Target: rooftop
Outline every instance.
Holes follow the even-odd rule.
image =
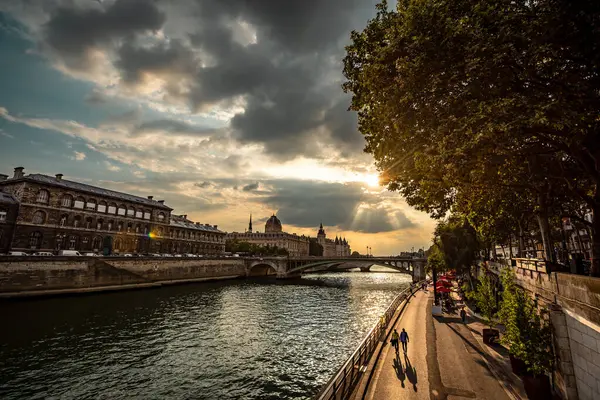
[[[81,183],[41,174],[29,174],[22,177],[9,179],[0,182],[0,185],[10,183],[17,181],[29,181],[51,185],[102,196],[109,197],[116,199],[138,203],[168,210],[172,210],[171,208],[155,200],[120,192],[115,191]]]
[[[217,228],[217,225],[212,225],[206,224],[196,223],[187,219],[187,216],[183,215],[173,215],[172,213],[170,221],[170,226],[180,227],[181,228],[193,229],[206,232],[221,233],[225,233]]]

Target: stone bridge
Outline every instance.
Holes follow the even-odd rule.
[[[309,272],[340,270],[346,270],[355,268],[359,268],[363,271],[369,271],[373,264],[384,265],[394,270],[412,275],[415,282],[425,279],[425,270],[426,258],[396,257],[374,257],[364,258],[342,257],[265,257],[263,258],[244,258],[246,268],[247,276],[262,276],[273,275],[279,278],[289,278],[301,276],[303,272]]]

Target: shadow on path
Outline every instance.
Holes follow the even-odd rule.
[[[413,386],[414,391],[417,392],[417,375],[416,368],[412,367],[410,360],[406,354],[404,356],[405,362],[405,366],[406,376],[408,380]]]
[[[395,359],[394,357],[393,365],[397,378],[401,381],[401,385],[403,389],[405,386],[404,381],[406,378],[406,376],[404,372],[403,367],[400,360],[398,356],[398,354],[397,353]]]

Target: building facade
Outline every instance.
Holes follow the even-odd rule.
[[[12,197],[18,206],[18,213],[13,223],[13,231],[9,247],[16,251],[56,251],[68,249],[102,253],[106,255],[114,253],[178,253],[217,254],[224,251],[225,233],[212,226],[196,224],[181,216],[171,216],[172,209],[161,200],[154,200],[152,196],[145,198],[63,179],[62,173],[52,176],[37,174],[24,175],[22,166],[14,169],[14,176],[9,179],[7,175],[0,175],[0,190]]]
[[[252,226],[252,219],[251,215],[248,229],[243,233],[233,232],[227,234],[227,239],[250,243],[262,246],[275,246],[286,249],[290,256],[309,256],[309,238],[303,235],[299,235],[283,232],[281,221],[273,214],[267,221],[265,225],[265,232],[254,232]]]
[[[317,235],[317,241],[323,248],[323,257],[349,257],[351,253],[350,245],[345,238],[339,238],[336,236],[335,240],[326,238],[326,233],[321,222]]]

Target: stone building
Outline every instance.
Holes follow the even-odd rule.
[[[0,253],[7,253],[10,249],[11,243],[13,236],[19,209],[19,203],[13,196],[7,193],[0,192]],[[0,179],[6,179],[7,175],[0,175]]]
[[[171,217],[171,209],[161,200],[154,200],[152,196],[145,198],[63,179],[62,173],[52,176],[37,174],[25,175],[22,166],[14,169],[14,176],[9,179],[7,175],[0,175],[0,190],[11,195],[19,207],[10,246],[14,251],[56,251],[67,249],[105,253],[186,253],[214,254],[224,251],[224,232],[218,230],[216,226],[196,225],[184,218],[182,224],[177,216]]]
[[[345,238],[339,238],[336,236],[335,240],[326,238],[326,233],[321,222],[317,235],[317,241],[323,248],[323,257],[349,257],[351,254],[351,250],[349,244]]]
[[[246,232],[242,233],[234,232],[227,234],[227,239],[250,243],[265,246],[276,246],[280,248],[285,248],[288,252],[290,256],[309,256],[309,238],[303,235],[299,235],[283,232],[281,221],[273,214],[267,221],[265,225],[265,233],[254,232],[252,226],[252,217],[250,216],[249,226]]]

